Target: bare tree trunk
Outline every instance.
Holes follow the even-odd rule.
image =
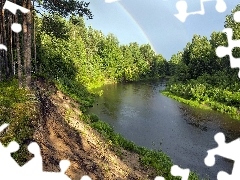
[[[4,80],[3,79],[3,50],[0,50],[0,81]],[[2,11],[0,14],[0,32],[3,32],[3,22]],[[3,35],[4,34],[0,33],[0,44],[3,44]],[[1,0],[1,6],[0,8],[3,9],[3,0]]]
[[[33,40],[34,54],[34,59],[35,73],[38,72],[37,62],[37,58],[36,45],[36,34],[35,19],[35,0],[33,0],[33,10],[34,14],[32,18],[33,22],[32,20],[33,28]]]
[[[31,64],[31,49],[32,37],[31,39],[32,33],[32,14],[31,12],[33,11],[31,11],[28,13],[26,18],[27,22],[27,35],[26,48],[27,46],[26,51],[27,51],[26,54],[27,55],[26,60],[26,87],[29,88],[30,88],[31,84],[31,69],[32,71]],[[31,0],[27,0],[27,8],[30,10],[32,9],[31,4]]]
[[[8,28],[9,32],[7,33],[10,35],[9,38],[9,50],[8,48],[10,63],[9,61],[10,76],[16,75],[15,74],[15,67],[13,53],[13,33],[11,29],[11,26],[13,22],[13,15],[9,15],[9,19]]]
[[[22,67],[23,73],[23,82],[25,81],[26,83],[26,77],[27,61],[27,16],[26,18],[27,14],[23,14],[23,18],[22,31],[23,32],[22,35],[23,35],[22,38],[23,38],[22,42],[21,46],[22,44],[23,63],[23,69]],[[23,2],[22,7],[26,8],[26,0],[23,0]]]
[[[23,86],[22,67],[21,57],[20,50],[20,46],[19,35],[17,32],[16,37],[16,54],[17,58],[18,70],[18,74],[19,88],[22,88]],[[16,23],[18,23],[19,19],[18,21],[18,16],[16,15]]]
[[[7,78],[6,77],[7,67],[7,55],[6,51],[3,50],[2,63],[2,69],[3,79]],[[6,33],[5,18],[5,14],[3,8],[2,11],[2,31],[3,29],[2,33],[3,37],[2,35],[3,40],[3,44],[6,45]]]

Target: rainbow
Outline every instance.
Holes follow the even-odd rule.
[[[139,29],[143,36],[147,40],[149,44],[155,52],[156,54],[156,51],[154,47],[149,38],[141,26],[138,22],[131,14],[124,6],[120,1],[116,1],[118,2],[114,2],[118,4],[121,9],[125,12],[132,21]]]

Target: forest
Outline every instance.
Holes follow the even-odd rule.
[[[159,78],[166,75],[167,70],[167,61],[162,56],[155,53],[149,44],[139,45],[138,43],[134,42],[127,45],[120,45],[118,39],[112,34],[104,35],[101,31],[95,30],[91,27],[85,27],[84,20],[73,16],[67,21],[58,16],[48,16],[38,20],[38,29],[43,29],[37,33],[38,46],[37,51],[38,57],[37,61],[39,65],[40,72],[56,79],[62,79],[67,78],[78,82],[89,88],[100,86],[104,82],[128,82]]]

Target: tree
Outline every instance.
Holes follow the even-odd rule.
[[[22,78],[24,74],[26,88],[30,88],[32,68],[32,58],[36,59],[36,54],[32,52],[36,45],[32,46],[32,42],[35,42],[35,37],[31,37],[36,33],[32,31],[36,28],[33,24],[33,17],[35,16],[34,3],[36,1],[26,0],[15,0],[14,3],[23,7],[30,10],[30,13],[25,14],[19,13],[15,16],[7,11],[5,12],[3,9],[4,2],[5,1],[1,0],[0,5],[2,10],[1,15],[0,26],[2,33],[0,39],[2,44],[7,44],[9,50],[9,54],[4,51],[1,51],[0,72],[0,80],[12,77],[15,73],[15,61],[17,61],[19,84],[21,88],[23,83]],[[90,4],[82,1],[70,0],[62,0],[58,1],[46,0],[43,1],[37,0],[37,6],[45,9],[48,13],[52,14],[57,14],[61,16],[66,17],[72,14],[79,16],[87,16],[90,20],[93,16],[88,7]],[[14,17],[17,23],[18,21],[23,27],[23,31],[18,34],[12,34],[10,26],[12,24]],[[8,33],[11,36],[7,36]]]
[[[173,76],[174,76],[178,79],[176,80],[184,81],[190,78],[189,69],[189,68],[186,64],[184,60],[184,54],[186,58],[186,51],[188,51],[187,47],[186,49],[185,47],[185,52],[179,52],[176,54],[172,55],[172,56],[169,62],[169,67],[170,75]]]
[[[233,37],[233,39],[238,39],[240,38],[240,34],[239,27],[240,29],[240,24],[234,20],[234,13],[240,10],[240,4],[239,4],[232,10],[231,14],[226,16],[226,19],[224,25],[225,28],[232,28],[233,32],[234,32]]]
[[[232,10],[231,14],[226,16],[226,18],[224,26],[226,28],[232,28],[233,32],[233,40],[235,40],[240,39],[240,33],[239,29],[240,27],[240,23],[235,21],[234,18],[234,13],[238,11],[240,11],[240,4],[239,4]],[[239,47],[235,47],[234,49],[233,47],[232,53],[233,51],[233,56],[236,58],[240,58],[240,49]]]
[[[122,64],[123,70],[123,76],[122,76],[124,81],[133,81],[135,78],[135,74],[133,73],[134,61],[131,50],[130,49],[128,45],[121,45],[120,48],[122,52],[123,58]]]
[[[36,1],[38,4],[38,6],[46,10],[48,13],[53,14],[57,14],[63,17],[66,17],[70,15],[70,14],[76,16],[87,16],[87,18],[92,19],[93,17],[92,13],[91,12],[88,7],[90,3],[90,2],[79,1],[73,0],[36,0]],[[40,13],[40,11],[37,12]]]
[[[216,54],[216,50],[218,46],[227,46],[227,38],[225,33],[219,32],[213,32],[210,37],[210,40],[209,40],[212,47],[212,54],[213,58],[210,60],[212,60],[210,65],[214,72],[221,71],[225,70],[230,68],[230,64],[229,59],[228,57],[219,58]]]
[[[168,64],[166,60],[163,56],[159,54],[160,55],[155,55],[153,58],[152,67],[151,69],[153,77],[154,77],[158,78],[166,75],[167,73],[167,66]]]
[[[101,40],[101,41],[98,45],[98,53],[102,60],[103,69],[106,73],[107,78],[116,80],[123,76],[122,75],[120,70],[121,68],[122,56],[123,58],[122,53],[119,47],[119,42],[117,38],[112,34],[108,34],[105,38]]]
[[[156,69],[154,66],[154,60],[155,52],[154,52],[149,44],[145,44],[140,46],[140,51],[143,58],[143,61],[145,61],[140,64],[142,64],[141,73],[142,74],[144,75],[143,78],[146,76],[150,77],[154,76],[154,72]]]
[[[206,37],[202,37],[198,35],[194,35],[192,39],[192,42],[190,46],[189,45],[189,50],[190,60],[188,65],[189,67],[190,73],[192,76],[192,78],[196,78],[201,75],[205,73],[210,73],[211,71],[209,60],[210,59],[212,54],[210,53],[212,52],[211,50],[212,48],[210,43]]]

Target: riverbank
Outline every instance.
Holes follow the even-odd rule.
[[[72,98],[79,103],[81,107],[82,97],[87,102],[88,106],[79,108],[84,110],[82,112],[81,119],[91,127],[103,136],[107,144],[110,144],[115,153],[122,159],[123,151],[131,152],[132,153],[137,154],[140,165],[148,169],[152,169],[151,179],[157,176],[162,176],[169,180],[176,179],[180,179],[177,177],[173,177],[170,172],[171,167],[173,164],[171,160],[164,152],[160,151],[149,150],[149,149],[137,146],[132,142],[127,140],[122,136],[114,131],[112,127],[108,124],[102,121],[95,115],[89,115],[85,113],[86,109],[92,106],[92,104],[96,97],[96,94],[91,93],[84,91],[86,90],[81,87],[79,91],[79,84],[69,84],[65,85],[57,83],[57,86],[66,93]],[[191,172],[189,178],[191,180],[195,180],[199,179],[196,173]],[[107,83],[110,84],[116,84],[115,82],[113,83]],[[85,96],[82,95],[85,94]],[[95,91],[90,91],[93,92]]]
[[[18,163],[23,164],[30,160],[32,156],[28,152],[26,147],[32,141],[36,141],[40,146],[42,151],[44,171],[58,171],[58,164],[60,159],[69,159],[72,163],[67,173],[73,180],[77,179],[86,174],[93,179],[152,179],[159,174],[167,179],[180,179],[171,176],[170,171],[172,164],[171,160],[162,151],[154,151],[139,147],[132,143],[113,131],[111,127],[94,116],[88,116],[79,110],[80,104],[69,96],[64,94],[55,87],[54,83],[47,82],[41,78],[34,81],[34,91],[29,92],[24,90],[17,89],[17,81],[5,83],[1,89],[2,94],[0,99],[2,103],[0,107],[1,111],[1,119],[6,120],[11,123],[6,132],[1,135],[1,142],[6,144],[15,138],[23,150],[17,152],[14,156]],[[26,107],[20,108],[22,104],[29,105],[29,111],[26,111]],[[198,179],[196,175],[191,173],[190,179]],[[18,113],[12,113],[14,112],[10,105],[18,110]],[[14,115],[24,114],[20,119]],[[77,98],[83,102],[83,98],[79,97]],[[11,117],[7,117],[7,114],[11,114]]]
[[[11,81],[0,84],[1,91],[0,100],[1,100],[0,109],[1,123],[7,122],[11,124],[1,135],[1,142],[6,145],[13,140],[17,141],[21,147],[19,151],[12,156],[21,166],[32,158],[27,149],[28,144],[33,141],[37,142],[41,148],[41,152],[43,160],[43,165],[44,171],[50,171],[59,172],[59,161],[62,159],[70,159],[71,165],[66,173],[73,180],[78,180],[84,175],[88,175],[93,179],[152,179],[156,173],[154,169],[150,167],[143,167],[138,160],[140,156],[133,152],[127,151],[122,148],[115,148],[99,133],[82,120],[84,115],[79,109],[79,104],[68,96],[57,89],[53,83],[49,83],[42,79],[34,81],[33,91],[27,91],[23,89],[18,89],[17,81]]]
[[[166,96],[176,100],[179,102],[190,105],[190,106],[199,108],[204,109],[217,111],[228,115],[232,118],[238,120],[240,120],[240,117],[239,108],[238,108],[234,106],[226,105],[226,103],[219,102],[214,100],[215,99],[211,97],[211,95],[206,92],[202,92],[203,96],[197,100],[196,99],[198,98],[189,98],[191,99],[184,98],[184,95],[180,93],[177,93],[181,95],[176,95],[172,90],[170,87],[169,89],[159,92]],[[230,99],[231,99],[230,95],[229,98]],[[194,91],[193,89],[190,90]],[[188,93],[186,92],[185,92],[186,94]],[[228,93],[231,94],[233,93]],[[220,89],[219,91],[221,91]],[[221,96],[220,94],[219,96]]]
[[[57,166],[53,161],[49,161],[52,157],[55,159],[69,159],[73,165],[68,169],[67,174],[73,179],[79,179],[84,175],[88,175],[93,179],[150,179],[155,171],[151,168],[142,167],[138,161],[138,156],[136,153],[132,153],[123,149],[114,149],[110,143],[99,133],[83,121],[84,115],[79,109],[79,104],[71,98],[55,88],[49,92],[49,86],[42,82],[42,80],[37,82],[39,89],[42,99],[42,107],[45,108],[43,112],[44,122],[40,124],[40,131],[36,132],[35,138],[38,143],[42,145],[45,163],[45,167]],[[121,157],[116,153],[117,152],[121,152]],[[54,148],[55,153],[51,153]],[[48,93],[45,93],[47,89]],[[49,94],[46,96],[43,94]]]

